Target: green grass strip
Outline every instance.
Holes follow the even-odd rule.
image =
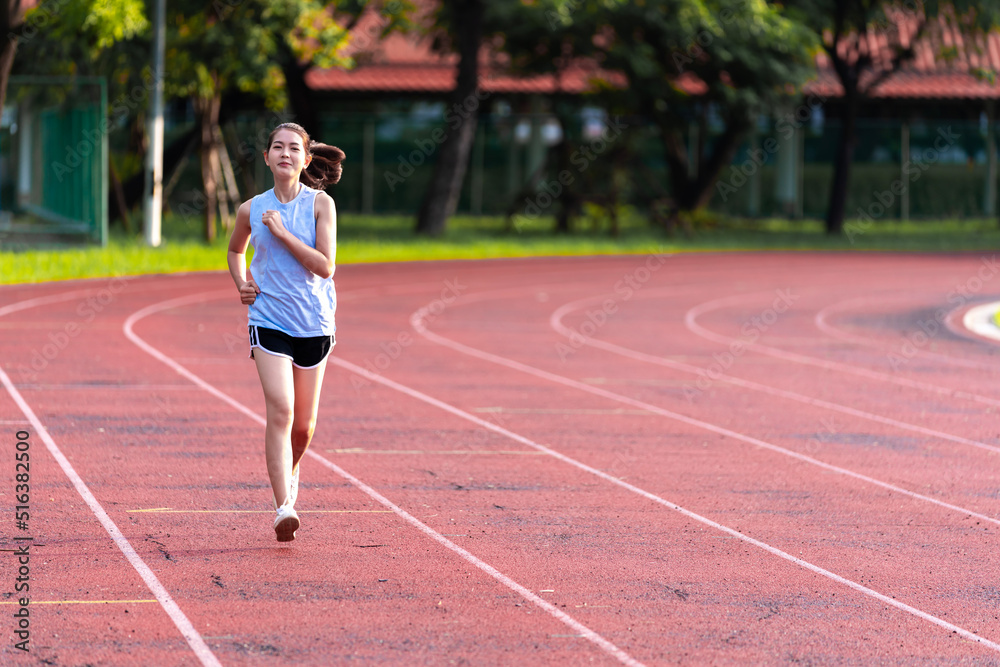
[[[554,234],[552,218],[516,219],[509,228],[503,218],[456,217],[449,221],[448,231],[438,239],[414,235],[412,216],[363,216],[343,213],[339,219],[337,264],[481,258],[738,251],[802,251],[993,252],[1000,248],[1000,227],[996,220],[884,221],[864,226],[853,220],[846,223],[844,236],[830,238],[819,221],[717,219],[704,216],[695,223],[692,235],[678,231],[672,234],[650,226],[643,217],[627,211],[622,217],[619,237],[610,237],[607,220],[595,216],[578,221],[572,234]],[[158,248],[145,247],[140,236],[115,232],[107,247],[70,247],[12,250],[0,245],[0,285],[81,278],[218,270],[226,270],[226,235],[209,244],[200,239],[201,221],[168,216],[164,219],[163,244]]]

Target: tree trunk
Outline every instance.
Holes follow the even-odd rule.
[[[672,209],[675,211],[680,207],[679,198],[683,196],[689,185],[689,164],[688,151],[682,135],[672,127],[669,121],[662,119],[658,119],[665,160],[667,167],[667,178],[671,186]]]
[[[456,85],[450,97],[445,118],[450,128],[439,150],[431,182],[417,218],[416,232],[436,236],[444,232],[447,220],[456,210],[475,135],[480,100],[477,95],[478,81],[478,57],[482,34],[483,0],[456,0],[454,31],[458,33],[460,59]]]
[[[711,155],[707,159],[700,159],[697,174],[692,185],[688,190],[687,207],[680,210],[692,211],[699,209],[707,205],[713,196],[713,189],[722,171],[726,166],[731,165],[737,150],[751,125],[743,119],[729,119],[722,135],[715,141]]]
[[[235,156],[237,163],[234,172],[242,178],[244,191],[247,198],[251,198],[257,194],[253,170],[255,158],[259,159],[259,155],[255,152],[250,152],[248,156],[238,149]],[[225,125],[224,134],[228,141],[229,145],[236,146],[240,146],[240,142],[233,123],[229,123]]]
[[[233,219],[233,215],[229,204],[230,200],[228,195],[224,173],[221,163],[221,152],[217,141],[213,147],[213,155],[210,156],[213,168],[215,169],[214,175],[214,179],[216,186],[216,196],[218,203],[221,220],[222,228],[227,234],[235,223]]]
[[[299,62],[293,52],[284,39],[278,39],[279,57],[286,84],[286,92],[296,123],[302,125],[311,136],[319,132],[319,117],[313,101],[313,92],[305,82],[305,74],[313,66],[308,63],[304,65]]]
[[[113,160],[108,156],[108,167],[111,195],[115,204],[125,232],[131,234],[131,227],[128,209],[125,199],[122,185],[115,168]]]
[[[836,151],[830,201],[826,223],[826,231],[828,235],[838,235],[842,233],[845,216],[847,195],[849,187],[850,173],[857,137],[857,117],[859,109],[859,98],[857,86],[848,80],[843,82],[845,90],[845,102],[842,135]]]
[[[179,176],[177,173],[178,169],[182,169],[190,152],[200,143],[200,128],[194,127],[165,148],[163,164],[164,178],[168,182],[164,187],[163,199],[165,203],[169,195],[168,190],[169,182]],[[122,183],[127,208],[132,208],[141,202],[144,191],[144,182],[145,174],[142,170]]]
[[[17,37],[7,38],[0,37],[0,110],[5,105],[8,83],[17,48]]]
[[[699,155],[697,173],[692,177],[688,172],[689,165],[686,146],[677,133],[670,128],[661,123],[661,134],[673,189],[674,208],[678,211],[687,212],[696,210],[708,204],[713,194],[713,189],[723,168],[731,163],[743,137],[749,128],[749,123],[739,119],[729,119],[723,133],[715,142],[711,154],[706,158]]]
[[[210,98],[195,98],[195,110],[198,117],[201,134],[201,144],[200,149],[204,198],[203,202],[205,227],[205,237],[208,242],[214,241],[216,234],[216,216],[218,205],[216,174],[220,173],[220,167],[218,163],[218,154],[215,148],[215,129],[218,125],[219,113],[221,102],[220,96],[216,95]]]
[[[555,173],[560,174],[573,168],[571,161],[573,153],[576,148],[575,144],[570,138],[572,119],[563,106],[557,103],[552,106],[562,131],[562,139],[558,145],[549,150],[549,156],[556,156],[555,163]],[[560,183],[561,189],[558,196],[559,206],[556,216],[555,233],[560,234],[569,234],[572,230],[572,222],[574,217],[579,215],[583,201],[579,192],[573,186],[577,184],[570,181],[569,185]]]
[[[23,26],[22,0],[3,0],[3,6],[0,10],[0,109],[4,108],[10,74],[17,50],[18,38],[14,31]]]
[[[221,167],[221,176],[220,180],[224,185],[224,203],[227,220],[224,225],[227,232],[231,232],[235,224],[235,214],[240,205],[240,195],[234,171],[221,128],[216,126],[215,131],[216,151]],[[232,207],[232,217],[229,217],[230,203]]]

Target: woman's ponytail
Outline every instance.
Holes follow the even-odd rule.
[[[311,163],[300,173],[300,180],[308,186],[317,189],[324,189],[327,185],[335,184],[340,180],[342,173],[342,163],[345,158],[345,153],[337,147],[309,140],[308,152],[312,155]]]

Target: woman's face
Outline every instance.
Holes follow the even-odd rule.
[[[308,165],[311,158],[307,153],[303,144],[303,138],[299,133],[288,129],[281,129],[275,135],[266,156],[266,161],[272,172],[276,178],[297,179],[303,168]]]

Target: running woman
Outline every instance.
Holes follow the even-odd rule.
[[[279,543],[294,540],[300,521],[294,509],[298,490],[300,462],[312,439],[327,358],[334,345],[336,297],[334,282],[336,239],[336,214],[333,200],[322,188],[339,181],[345,155],[339,148],[312,141],[303,127],[293,123],[282,123],[271,132],[264,158],[274,177],[274,188],[241,204],[229,244],[227,262],[242,302],[248,305],[250,357],[254,359],[263,390],[266,408],[265,457],[276,513],[273,526]],[[249,242],[255,247],[248,278],[245,253]]]

